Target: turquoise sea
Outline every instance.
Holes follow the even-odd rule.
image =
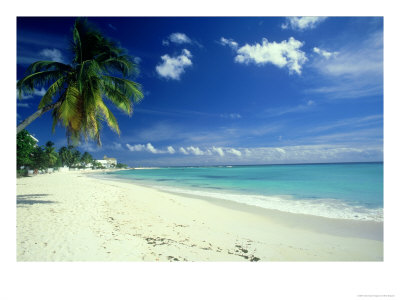
[[[249,166],[182,167],[169,167],[163,168],[126,170],[110,173],[109,176],[132,181],[137,184],[147,185],[166,191],[228,200],[269,209],[275,209],[288,212],[314,215],[333,218],[383,221],[383,163],[335,163],[328,164],[265,165]]]

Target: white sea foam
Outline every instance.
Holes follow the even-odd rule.
[[[214,198],[232,201],[239,203],[255,206],[267,209],[273,209],[285,212],[313,215],[330,218],[372,221],[383,221],[383,208],[378,208],[374,209],[361,206],[350,205],[342,201],[335,199],[297,199],[287,195],[255,195],[243,194],[225,193],[202,190],[190,190],[182,188],[167,186],[158,186],[158,188],[164,191]]]

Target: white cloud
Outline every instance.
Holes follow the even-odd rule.
[[[130,152],[131,151],[141,151],[145,150],[146,146],[145,145],[139,144],[133,146],[129,144],[126,144],[126,145]]]
[[[103,149],[96,144],[92,142],[87,142],[79,144],[79,149],[80,147],[82,151],[83,149],[83,152],[89,152],[91,153],[101,151],[99,150]]]
[[[294,72],[298,74],[301,74],[302,65],[308,60],[304,52],[299,49],[303,46],[303,43],[291,37],[290,37],[288,41],[285,40],[279,43],[275,42],[270,42],[264,37],[261,44],[257,43],[253,45],[246,44],[238,49],[237,50],[237,55],[234,62],[247,64],[254,63],[257,65],[263,65],[270,63],[280,68],[287,67],[290,73]]]
[[[378,31],[368,36],[365,40],[352,42],[341,48],[336,54],[328,59],[321,57],[316,57],[311,65],[318,73],[320,85],[307,91],[326,95],[331,98],[357,98],[366,96],[379,95],[383,93],[383,31]],[[320,83],[324,79],[326,80],[326,85]]]
[[[344,127],[348,129],[351,127],[357,127],[355,128],[366,127],[370,127],[368,126],[379,124],[377,125],[383,124],[383,115],[379,114],[377,115],[373,115],[361,117],[344,119],[333,122],[316,127],[311,128],[308,132],[317,132],[326,131],[337,128]]]
[[[308,106],[314,105],[316,103],[312,100],[308,100],[307,103]]]
[[[315,17],[310,16],[306,17],[288,17],[286,18],[286,22],[282,24],[281,28],[283,29],[287,29],[290,27],[291,29],[298,30],[303,31],[301,30],[311,29],[316,27],[316,25],[320,23],[326,19],[326,17]]]
[[[277,135],[276,132],[282,130],[282,120],[277,120],[273,121],[269,120],[250,127],[241,126],[241,124],[234,124],[227,126],[216,126],[212,131],[200,128],[193,131],[187,131],[184,125],[170,122],[157,122],[139,131],[131,129],[124,134],[125,138],[124,144],[129,142],[131,145],[138,144],[145,144],[150,141],[156,144],[172,145],[178,151],[179,147],[194,145],[201,147],[208,147],[213,145],[217,147],[240,144],[245,140],[262,136],[268,136],[272,134]],[[265,111],[262,115],[260,111],[258,118],[265,119]],[[193,118],[190,113],[188,118]],[[241,123],[239,122],[231,122],[234,123]]]
[[[44,88],[42,88],[39,90],[35,88],[34,89],[34,90],[32,94],[26,95],[23,93],[22,94],[21,100],[22,98],[22,100],[34,98],[32,97],[37,96],[43,97],[45,95],[46,91]]]
[[[17,102],[17,107],[25,108],[29,108],[30,107],[29,103],[23,102]]]
[[[224,157],[226,151],[226,153],[230,153],[239,157],[242,155],[241,151],[237,150],[233,148],[226,148],[218,147],[214,146],[201,149],[198,147],[191,146],[184,148],[185,147],[180,147],[179,151],[184,154],[187,155],[191,154],[197,156],[204,155],[213,156],[211,155],[216,154],[220,157]]]
[[[272,108],[267,110],[262,114],[267,116],[268,117],[275,117],[280,116],[291,113],[295,113],[306,112],[312,110],[314,110],[316,106],[315,102],[313,100],[309,100],[304,104],[300,104],[296,106],[289,107],[282,107]]]
[[[383,33],[380,31],[373,34],[367,39],[359,44],[359,42],[347,47],[343,48],[334,60],[327,61],[317,61],[315,67],[317,67],[319,71],[327,75],[339,77],[344,76],[364,76],[373,73],[383,74]]]
[[[336,145],[324,144],[318,145],[305,145],[281,147],[268,147],[250,148],[244,150],[248,158],[247,162],[252,163],[285,163],[308,162],[324,162],[347,161],[364,161],[378,160],[382,158],[383,152],[382,146],[367,145],[359,146]]]
[[[218,155],[222,157],[223,155],[224,157],[224,152],[222,148],[221,147],[217,147],[213,146],[212,149],[212,151],[218,154]]]
[[[186,155],[189,155],[188,151],[184,148],[182,147],[180,147],[179,150],[180,152]]]
[[[337,56],[340,53],[338,52],[331,52],[321,49],[317,47],[314,47],[313,49],[313,53],[314,52],[324,57],[324,58],[329,59],[329,58]]]
[[[231,113],[229,114],[223,114],[219,115],[223,118],[234,119],[240,119],[243,117],[240,114],[236,113]]]
[[[129,144],[126,144],[127,148],[131,151],[146,151],[155,154],[163,154],[168,153],[173,154],[175,153],[175,149],[171,146],[169,146],[168,145],[167,150],[163,150],[157,149],[150,143],[145,144],[147,145],[142,144],[138,144],[133,146]]]
[[[290,163],[336,162],[345,161],[381,161],[383,158],[383,149],[382,144],[367,143],[361,144],[327,144],[304,144],[293,146],[241,148],[223,148],[225,155],[220,157],[217,152],[212,151],[213,147],[200,149],[192,146],[185,148],[181,147],[179,152],[186,155],[176,155],[170,156],[167,160],[165,157],[155,158],[145,161],[135,162],[142,165],[203,165],[259,164]],[[190,154],[186,149],[191,149]],[[227,155],[229,153],[235,155]]]
[[[162,44],[166,46],[170,44],[170,42],[178,44],[191,44],[192,42],[192,40],[184,33],[180,33],[176,32],[178,33],[173,33],[168,36],[168,38],[162,41]]]
[[[168,146],[167,149],[167,150],[170,154],[174,154],[176,152],[174,148],[172,146]]]
[[[171,44],[169,43],[174,43],[180,45],[184,44],[188,44],[195,45],[199,47],[204,47],[198,42],[188,37],[185,33],[181,33],[177,32],[178,33],[173,33],[168,36],[166,40],[165,38],[162,42],[162,45],[167,46]]]
[[[219,43],[224,46],[226,46],[226,45],[230,47],[235,50],[238,48],[238,43],[236,42],[232,39],[227,39],[223,37],[222,36]]]
[[[167,54],[160,57],[163,61],[162,63],[156,66],[156,70],[159,75],[165,78],[169,79],[179,80],[181,76],[184,72],[187,67],[192,65],[192,61],[189,59],[192,57],[191,53],[187,49],[183,49],[181,55],[175,57],[171,57]]]
[[[242,154],[241,151],[237,150],[233,148],[226,150],[227,152],[235,155],[239,157],[243,155]]]
[[[197,147],[189,146],[191,147],[187,147],[186,150],[191,153],[195,155],[203,155],[206,153],[203,151],[199,149],[201,148]]]
[[[114,142],[113,141],[113,146],[112,144],[111,149],[118,150],[122,150],[122,145],[120,143]]]
[[[173,33],[169,36],[169,40],[174,43],[180,44],[191,43],[191,39],[185,34],[183,33]]]
[[[34,95],[40,96],[44,96],[46,92],[47,91],[43,88],[41,88],[41,90],[34,89]]]
[[[150,143],[147,143],[146,148],[149,152],[154,153],[154,154],[159,153],[159,151],[153,147],[154,146]]]
[[[39,54],[44,57],[53,61],[59,62],[63,62],[63,57],[60,51],[61,50],[55,49],[43,49]]]

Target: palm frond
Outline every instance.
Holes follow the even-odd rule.
[[[113,85],[107,84],[103,82],[104,83],[103,88],[104,95],[118,108],[123,111],[131,115],[133,110],[133,103],[130,98],[129,98],[123,93],[119,90],[114,87]]]
[[[38,61],[33,63],[28,67],[26,71],[26,75],[28,75],[42,71],[50,70],[50,69],[54,70],[63,71],[71,71],[72,67],[68,65],[59,62],[51,61]]]
[[[110,86],[113,85],[115,90],[116,89],[120,91],[120,92],[124,94],[129,98],[131,98],[135,103],[140,102],[141,99],[143,99],[143,94],[141,90],[141,85],[130,80],[113,76],[105,75],[103,75],[102,78],[104,81],[104,83]]]
[[[21,100],[23,93],[28,94],[28,95],[33,93],[35,87],[41,87],[49,84],[57,80],[61,77],[62,77],[64,73],[58,70],[51,70],[47,71],[43,71],[34,73],[27,76],[23,78],[17,82],[17,83],[18,96]]]
[[[101,64],[103,68],[107,73],[120,72],[124,77],[128,77],[138,73],[138,69],[136,65],[132,61],[129,56],[123,55],[124,56],[112,57],[107,59],[101,62]]]
[[[109,109],[104,103],[103,101],[99,101],[97,104],[99,109],[100,109],[103,114],[106,121],[109,127],[115,131],[116,133],[120,134],[119,126],[117,121],[115,117]]]
[[[53,101],[53,96],[61,92],[65,84],[65,77],[62,77],[53,83],[48,89],[45,94],[42,98],[39,104],[38,108],[40,109],[49,104]]]
[[[75,26],[73,32],[73,46],[75,54],[74,61],[76,63],[81,63],[82,61],[82,47],[80,35],[77,27],[77,23],[75,23]]]
[[[63,99],[61,105],[57,109],[57,117],[60,121],[66,127],[71,127],[78,129],[77,125],[81,118],[82,113],[80,109],[81,95],[79,94],[79,90],[73,86],[69,86],[66,90],[63,95]]]

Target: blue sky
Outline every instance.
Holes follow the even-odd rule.
[[[105,126],[102,135],[103,147],[99,148],[93,143],[80,144],[80,151],[90,151],[97,159],[106,154],[132,166],[177,165],[198,165],[364,161],[383,161],[383,18],[347,17],[313,18],[256,17],[144,18],[88,18],[107,36],[120,42],[136,60],[141,72],[134,80],[142,84],[145,97],[134,109],[132,118],[115,110],[122,134],[117,135]],[[27,66],[34,61],[48,59],[68,63],[71,57],[67,50],[74,18],[32,18],[17,18],[17,80],[22,77]],[[57,126],[55,134],[51,133],[51,114],[47,113],[26,128],[43,144],[52,139],[58,148],[66,144],[65,129]],[[17,120],[20,121],[34,112],[44,91],[39,88],[34,95],[17,102]]]

